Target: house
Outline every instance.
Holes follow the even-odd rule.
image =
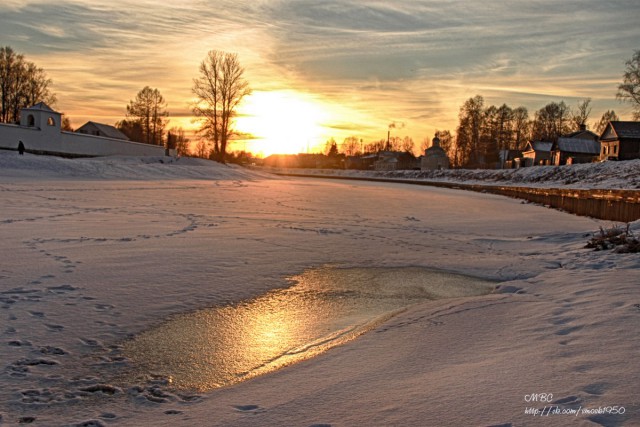
[[[440,145],[440,140],[436,135],[432,141],[432,146],[425,150],[425,155],[421,159],[421,170],[434,170],[449,169],[450,165],[449,159],[445,151]]]
[[[406,152],[386,151],[382,151],[378,153],[378,158],[374,163],[374,169],[378,171],[408,170],[420,169],[417,159],[411,154]]]
[[[578,163],[590,163],[598,160],[600,156],[600,142],[598,136],[594,133],[587,130],[585,125],[582,125],[579,131],[560,137],[554,146],[552,152],[552,164],[556,165],[560,165]]]
[[[91,135],[124,140],[131,140],[126,135],[119,130],[113,126],[89,121],[82,126],[76,130],[76,132]]]
[[[640,158],[640,122],[624,121],[610,121],[600,137],[601,148],[600,155],[600,160],[605,160],[609,159],[616,160],[628,160]]]
[[[522,153],[525,166],[547,165],[551,164],[552,156],[553,142],[545,141],[529,141]]]
[[[521,167],[523,154],[522,150],[505,149],[501,149],[498,153],[500,164],[500,169],[516,169]]]
[[[375,162],[379,159],[377,154],[368,154],[366,155],[347,156],[345,160],[345,169],[366,170],[373,170]]]
[[[553,153],[553,164],[558,165],[584,163],[590,163],[598,160],[600,156],[600,142],[589,139],[577,139],[560,137]]]

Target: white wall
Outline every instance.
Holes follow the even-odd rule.
[[[122,155],[137,156],[163,156],[166,149],[162,146],[158,146],[91,135],[69,132],[62,132],[61,150],[68,152],[72,152],[79,155],[96,156]]]
[[[26,145],[28,141],[40,140],[41,133],[39,129],[22,127],[17,125],[4,124],[0,124],[0,148],[17,150],[20,140]]]
[[[72,156],[103,156],[118,155],[141,156],[162,156],[166,153],[164,147],[78,133],[61,131],[52,127],[45,126],[43,130],[33,127],[4,124],[0,124],[0,148],[17,150],[19,142],[22,141],[27,151],[32,152]]]

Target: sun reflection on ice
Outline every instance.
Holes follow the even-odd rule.
[[[494,289],[495,283],[480,279],[416,267],[403,268],[323,268],[311,270],[289,279],[295,284],[289,288],[272,291],[254,299],[229,306],[217,307],[177,316],[125,343],[125,354],[131,358],[138,374],[152,374],[170,378],[174,387],[203,391],[232,384],[311,357],[350,340],[367,331],[394,314],[412,304],[431,299],[487,294]]]

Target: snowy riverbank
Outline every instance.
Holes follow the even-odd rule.
[[[515,169],[494,170],[482,169],[462,169],[423,171],[368,171],[329,169],[297,169],[267,168],[263,169],[281,173],[368,178],[401,179],[477,184],[567,188],[584,189],[594,188],[603,189],[640,189],[640,160],[619,162],[609,162],[556,166],[540,166]]]
[[[631,426],[640,424],[640,372],[634,358],[640,349],[636,334],[640,324],[639,255],[584,249],[591,234],[610,223],[567,214],[500,196],[402,184],[279,178],[242,169],[189,159],[194,164],[180,165],[129,159],[61,159],[0,153],[0,225],[3,259],[0,269],[0,418],[2,425],[188,426],[199,425],[240,426],[336,426],[522,426]],[[178,313],[243,300],[286,285],[286,278],[325,265],[360,268],[418,266],[462,273],[499,281],[501,291],[485,296],[425,302],[416,305],[354,341],[296,365],[233,386],[202,393],[174,390],[161,379],[121,378],[130,361],[122,357],[122,341]],[[631,225],[640,234],[640,222]]]

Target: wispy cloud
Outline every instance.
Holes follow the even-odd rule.
[[[458,109],[465,99],[479,93],[492,103],[528,106],[531,112],[552,100],[594,97],[596,107],[623,109],[615,100],[616,82],[620,80],[625,61],[638,47],[640,6],[637,0],[565,0],[468,1],[460,0],[400,0],[392,2],[373,0],[184,0],[175,4],[157,1],[112,0],[62,0],[53,4],[44,0],[19,2],[8,0],[0,4],[0,42],[26,54],[53,77],[61,108],[73,117],[94,114],[115,119],[123,115],[126,104],[145,85],[159,88],[168,100],[170,108],[182,115],[188,112],[191,83],[199,63],[210,48],[238,52],[254,90],[291,89],[314,93],[324,102],[355,113],[351,117],[325,124],[331,131],[356,133],[361,127],[363,137],[372,137],[391,120],[407,121],[405,131],[417,140],[434,129],[455,128]]]

